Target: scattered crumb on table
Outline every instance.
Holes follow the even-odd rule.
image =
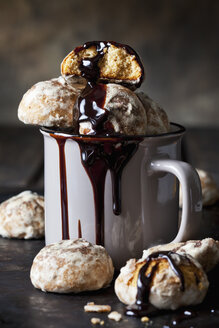
[[[116,311],[112,311],[108,316],[109,319],[113,320],[118,322],[119,321],[122,319],[122,315]]]
[[[84,306],[84,311],[87,312],[99,312],[97,313],[106,312],[110,312],[111,310],[111,306],[107,305],[98,305],[93,302],[88,302],[90,303],[86,303],[88,304]]]
[[[150,319],[146,316],[145,316],[141,318],[141,322],[149,322]]]

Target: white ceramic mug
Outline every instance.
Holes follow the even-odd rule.
[[[200,181],[197,172],[187,163],[180,161],[181,153],[181,140],[185,130],[182,126],[172,123],[170,133],[152,136],[145,136],[141,138],[134,154],[123,168],[121,179],[121,212],[118,216],[113,213],[112,184],[110,172],[106,172],[104,198],[104,216],[101,227],[104,236],[102,241],[113,260],[116,268],[122,267],[127,259],[141,257],[142,250],[150,246],[173,241],[177,242],[198,237],[202,206]],[[77,138],[70,134],[57,133],[44,129],[40,129],[44,136],[45,154],[45,226],[46,244],[56,242],[64,238],[72,239],[82,237],[93,243],[97,242],[96,233],[97,225],[94,202],[94,194],[91,181],[81,161],[81,150]],[[181,183],[183,197],[182,220],[178,225],[178,179]],[[106,142],[106,138],[96,137],[95,142]],[[80,141],[86,142],[87,137],[80,137]],[[67,223],[63,226],[63,214]],[[57,138],[62,141],[58,146]],[[63,155],[61,160],[60,151]]]

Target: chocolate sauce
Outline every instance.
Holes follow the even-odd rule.
[[[104,191],[105,179],[107,168],[104,161],[102,161],[100,153],[101,153],[99,144],[88,144],[82,140],[77,140],[81,151],[81,160],[84,167],[90,179],[93,189],[94,198],[95,216],[96,243],[97,244],[104,245]]]
[[[123,136],[103,137],[85,136],[61,135],[54,131],[44,128],[43,130],[50,133],[50,136],[56,139],[59,147],[60,184],[62,225],[62,239],[69,239],[68,220],[68,204],[67,191],[66,170],[64,146],[67,139],[72,139],[79,144],[81,155],[81,161],[87,173],[92,185],[94,198],[95,218],[95,226],[96,244],[104,245],[104,202],[105,180],[106,174],[109,169],[111,174],[112,186],[112,194],[113,206],[112,210],[115,215],[120,215],[122,210],[121,197],[121,182],[123,169],[130,160],[137,150],[139,144],[142,140],[142,137],[138,136],[127,137]],[[81,236],[81,223],[78,221],[78,236]]]
[[[128,162],[137,150],[139,142],[143,139],[136,137],[128,139],[122,136],[114,137],[109,139],[105,138],[115,132],[111,124],[107,119],[109,111],[104,107],[106,96],[106,85],[97,83],[100,76],[99,62],[104,55],[104,50],[112,45],[126,50],[130,55],[134,55],[141,68],[141,78],[135,85],[137,88],[142,83],[144,76],[144,69],[140,59],[136,52],[129,46],[111,41],[94,41],[88,42],[74,50],[75,54],[85,49],[95,46],[98,55],[91,58],[83,58],[79,66],[82,75],[87,81],[87,85],[78,98],[75,110],[78,109],[78,135],[80,123],[89,122],[91,126],[88,131],[84,131],[83,138],[71,136],[69,138],[75,140],[79,145],[81,153],[81,161],[90,179],[93,189],[95,209],[96,244],[104,245],[104,201],[105,179],[108,169],[111,173],[112,185],[113,211],[115,215],[121,215],[121,181],[123,169]],[[60,182],[62,215],[63,239],[69,238],[68,227],[68,212],[67,189],[65,161],[64,147],[66,138],[64,137],[59,138],[56,134],[49,134],[55,137],[59,146],[60,164]],[[96,136],[105,136],[101,138],[89,139],[85,134],[92,134]],[[81,227],[78,226],[78,235],[81,235]]]
[[[149,266],[152,261],[161,258],[168,259],[169,264],[174,272],[179,278],[181,283],[181,291],[184,291],[184,277],[182,272],[175,262],[171,255],[176,253],[169,251],[162,251],[160,252],[156,252],[151,254],[147,257],[146,262],[140,270],[139,273],[137,283],[137,289],[136,304],[127,307],[126,315],[133,316],[137,316],[139,317],[150,314],[154,312],[156,313],[157,309],[150,304],[149,299],[150,289],[151,283],[157,268],[157,263],[153,266],[151,271],[148,275],[146,273]],[[179,253],[178,256],[182,256]]]
[[[59,160],[60,180],[60,189],[61,207],[62,227],[62,240],[67,239],[69,239],[69,233],[68,212],[68,204],[67,187],[66,170],[65,153],[64,151],[66,139],[61,137],[56,136],[55,138],[57,142],[59,149]]]
[[[79,124],[85,122],[90,122],[92,129],[88,132],[83,134],[106,135],[110,132],[108,125],[106,128],[104,124],[106,123],[108,115],[108,110],[104,108],[104,106],[106,95],[106,86],[102,84],[96,84],[89,82],[79,97],[77,103],[77,108],[79,113],[78,126],[79,130]]]
[[[82,221],[78,220],[78,238],[82,238],[82,233],[81,226],[81,222]]]
[[[100,72],[98,64],[99,60],[103,57],[104,53],[104,48],[110,46],[105,42],[101,42],[95,41],[93,42],[88,42],[83,45],[83,47],[84,49],[94,46],[96,47],[97,55],[91,58],[88,57],[88,58],[83,59],[79,66],[79,68],[81,72],[82,77],[86,78],[89,82],[90,81],[96,82],[98,79],[100,75]]]
[[[90,179],[93,189],[94,196],[95,214],[96,238],[96,244],[104,245],[104,201],[105,179],[107,171],[110,169],[112,181],[112,185],[113,211],[115,215],[121,215],[121,178],[123,169],[128,162],[137,150],[141,138],[137,138],[130,140],[126,140],[122,137],[111,138],[102,140],[99,138],[92,139],[88,137],[78,138],[77,139],[81,152],[81,161]]]

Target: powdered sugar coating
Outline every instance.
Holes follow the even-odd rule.
[[[7,200],[0,205],[0,235],[4,237],[13,238],[25,239],[36,238],[41,238],[44,234],[44,197],[40,196],[36,193],[32,193],[31,191],[25,191]]]
[[[174,261],[181,270],[183,274],[185,282],[185,288],[183,292],[181,289],[181,282],[179,278],[172,269],[167,260],[162,258],[157,259],[158,266],[151,284],[149,298],[150,303],[159,309],[169,309],[174,310],[182,306],[198,304],[202,302],[206,294],[209,285],[207,277],[200,264],[191,257],[189,256],[181,256],[177,254],[170,255],[174,260]],[[120,274],[116,280],[115,285],[115,291],[119,299],[124,303],[129,305],[135,303],[137,292],[137,279],[140,268],[146,263],[146,260],[138,260],[132,259],[127,262],[126,266],[122,268]],[[198,277],[198,282],[196,278],[196,277]]]
[[[120,269],[120,273],[115,282],[115,287],[114,285],[115,292],[120,301],[126,304],[134,304],[136,300],[137,290],[137,286],[135,285],[130,284],[129,281],[133,278],[136,268],[136,264],[137,260],[135,259],[131,259],[129,260],[128,260],[125,266]]]
[[[32,283],[35,287],[44,291],[60,293],[76,293],[91,290],[95,290],[108,286],[113,277],[114,270],[111,258],[103,247],[98,245],[93,245],[82,238],[74,240],[64,240],[57,243],[46,246],[38,253],[33,262],[30,274],[30,276]]]
[[[142,103],[146,112],[147,120],[147,126],[145,134],[150,135],[160,134],[169,132],[170,129],[168,117],[165,111],[155,102],[144,93],[142,92],[136,92],[136,94]]]
[[[38,82],[27,91],[24,95],[19,105],[18,112],[18,118],[22,121],[27,124],[32,124],[44,126],[49,127],[74,127],[75,124],[74,119],[74,107],[77,97],[80,93],[83,88],[84,88],[84,84],[79,80],[78,82],[72,79],[66,80],[62,77],[46,81]]]

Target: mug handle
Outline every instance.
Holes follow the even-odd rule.
[[[151,168],[153,172],[168,172],[174,174],[178,179],[181,185],[182,189],[183,202],[182,207],[182,216],[181,221],[178,232],[176,236],[172,242],[178,242],[185,241],[191,239],[197,239],[200,234],[201,223],[202,201],[202,197],[201,186],[199,176],[196,170],[189,164],[185,162],[176,160],[168,159],[157,159],[151,161]]]

